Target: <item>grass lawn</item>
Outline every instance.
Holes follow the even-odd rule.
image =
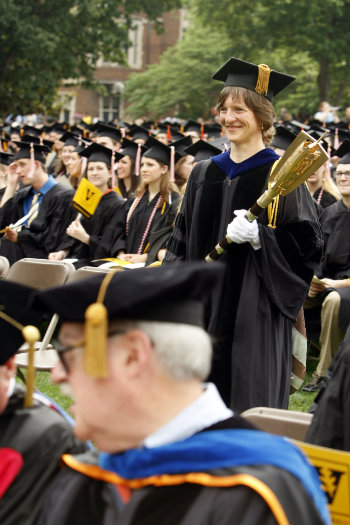
[[[69,407],[72,402],[70,398],[62,394],[59,387],[51,382],[49,372],[38,372],[36,376],[36,388],[50,397],[63,408],[69,412]],[[290,396],[289,409],[299,411],[307,411],[310,407],[317,393],[313,393],[305,392],[300,389],[300,390]],[[313,360],[307,360],[307,370],[305,383],[309,382],[311,376],[317,365],[317,361]]]

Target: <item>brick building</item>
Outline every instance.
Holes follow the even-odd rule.
[[[128,59],[129,67],[120,66],[116,63],[105,62],[100,60],[95,71],[95,78],[102,87],[100,91],[85,90],[77,85],[72,86],[68,79],[59,90],[59,102],[61,109],[60,120],[72,124],[84,117],[89,116],[93,119],[99,119],[107,122],[116,119],[124,119],[123,95],[124,84],[130,73],[144,71],[148,65],[158,62],[161,54],[169,47],[175,45],[182,36],[188,24],[185,8],[163,14],[164,32],[160,34],[156,33],[151,22],[145,17],[140,15],[133,18],[133,29],[129,31],[129,39],[132,44],[128,50]]]

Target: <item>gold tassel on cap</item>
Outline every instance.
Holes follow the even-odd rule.
[[[267,65],[263,64],[259,64],[258,67],[258,77],[256,85],[255,90],[258,94],[266,96],[268,91],[269,81],[271,71],[272,71]]]
[[[22,334],[25,340],[29,344],[28,357],[27,367],[26,388],[26,392],[24,402],[24,408],[29,408],[33,406],[33,398],[35,378],[36,370],[34,365],[34,361],[35,343],[40,340],[40,333],[38,329],[34,326],[29,325],[22,328]]]
[[[85,351],[84,355],[85,363],[85,370],[87,374],[93,377],[100,378],[107,377],[108,373],[107,368],[107,347],[108,325],[108,314],[107,309],[103,303],[106,292],[109,284],[116,271],[110,271],[104,278],[101,284],[96,303],[89,305],[85,312],[85,332],[84,336],[85,344]]]

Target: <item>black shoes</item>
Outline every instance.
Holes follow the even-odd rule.
[[[316,392],[320,390],[322,381],[323,381],[324,377],[320,377],[316,372],[314,372],[309,383],[302,387],[303,392],[304,391],[311,392]]]

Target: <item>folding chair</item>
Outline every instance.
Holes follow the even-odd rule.
[[[110,272],[111,270],[110,268],[106,268],[89,266],[85,266],[78,269],[68,277],[68,283],[78,281],[82,279],[89,278],[95,275],[101,273],[99,274],[104,273],[105,274]]]
[[[11,281],[37,289],[44,289],[50,287],[62,285],[67,281],[69,277],[75,270],[74,266],[70,263],[61,261],[51,261],[44,259],[25,258],[16,262],[11,266],[6,274],[5,279]],[[34,361],[35,367],[39,370],[50,370],[55,364],[57,360],[56,351],[47,349],[58,321],[58,317],[55,313],[52,317],[41,342],[37,344],[37,350],[34,355]],[[28,345],[24,344],[19,350],[16,356],[16,364],[20,367],[27,367],[27,356]]]
[[[6,274],[8,271],[10,266],[9,262],[7,258],[3,256],[0,256],[0,279],[4,279]]]
[[[242,412],[240,415],[249,421],[261,430],[274,434],[286,436],[300,441],[304,440],[309,426],[313,418],[313,414],[302,412],[280,409],[265,407],[255,407]]]

